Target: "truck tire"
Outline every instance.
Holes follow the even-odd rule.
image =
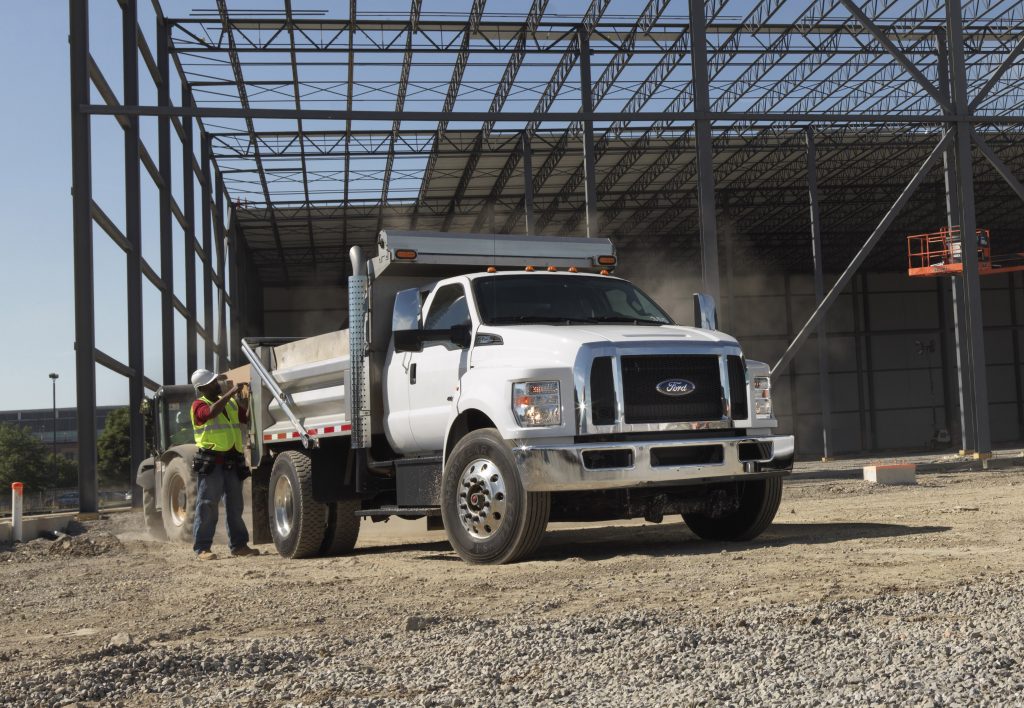
[[[523,489],[516,462],[506,442],[492,429],[480,429],[469,433],[458,442],[448,457],[442,476],[441,509],[446,534],[453,549],[466,562],[481,564],[505,564],[526,558],[536,550],[544,534],[550,513],[550,494],[546,492],[528,493]]]
[[[711,517],[700,514],[684,514],[683,518],[690,530],[702,539],[717,541],[747,541],[756,538],[772,523],[781,502],[783,481],[780,476],[767,479],[746,481],[741,484],[739,508],[731,513],[717,517]]]
[[[167,540],[171,542],[192,544],[197,494],[197,482],[190,464],[181,457],[174,457],[165,465],[162,486],[162,523]]]
[[[358,538],[361,518],[355,515],[361,507],[361,501],[357,499],[348,499],[327,505],[328,509],[327,525],[323,541],[318,555],[327,556],[334,556],[346,553],[353,549]]]
[[[309,456],[301,451],[291,450],[279,454],[274,462],[269,483],[268,508],[269,521],[274,544],[279,554],[286,558],[304,558],[317,555],[324,542],[328,516],[327,505],[313,499],[312,466]]]

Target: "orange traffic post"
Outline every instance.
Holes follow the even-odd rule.
[[[20,482],[13,482],[11,486],[12,492],[12,539],[16,542],[23,542],[22,520],[23,500],[23,491],[24,485]]]

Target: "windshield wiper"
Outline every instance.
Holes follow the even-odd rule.
[[[589,321],[599,323],[628,323],[636,325],[648,324],[659,325],[667,325],[669,322],[653,319],[622,316],[602,316],[589,319]]]
[[[593,318],[571,317],[563,317],[536,315],[514,315],[510,316],[500,317],[489,320],[488,324],[496,325],[500,324],[521,323],[567,324],[576,323],[594,323],[598,321]]]

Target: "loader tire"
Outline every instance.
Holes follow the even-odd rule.
[[[279,454],[274,462],[269,483],[268,508],[269,521],[274,544],[279,554],[286,558],[305,558],[317,555],[324,544],[328,518],[328,506],[313,499],[312,465],[309,456],[301,451],[291,450]]]
[[[166,540],[167,538],[163,523],[161,512],[157,509],[157,498],[156,491],[151,488],[143,488],[142,493],[142,501],[144,520],[146,529],[151,536],[158,540]]]
[[[492,429],[480,429],[469,433],[458,442],[448,457],[442,477],[441,512],[448,540],[457,554],[467,562],[481,564],[503,564],[525,559],[536,550],[544,534],[550,514],[550,494],[546,492],[528,493],[522,486],[517,463],[507,443]]]
[[[345,554],[353,549],[358,538],[361,518],[355,515],[361,507],[361,501],[357,499],[347,499],[327,505],[328,509],[327,526],[319,554],[323,556],[333,556]]]
[[[162,524],[168,542],[192,544],[197,496],[197,481],[191,465],[183,457],[175,457],[168,462],[164,469],[161,493],[162,497]]]
[[[747,541],[756,538],[772,523],[781,502],[783,481],[780,476],[767,479],[752,480],[741,483],[739,494],[739,508],[732,512],[718,517],[710,517],[703,514],[684,514],[683,518],[690,530],[702,539],[717,541]]]

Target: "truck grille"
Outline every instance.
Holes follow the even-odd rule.
[[[709,421],[720,420],[723,416],[723,392],[718,357],[711,355],[676,355],[672,356],[625,356],[621,358],[624,402],[625,424]],[[671,380],[685,380],[693,385],[693,391],[685,395],[671,396],[659,392],[658,385]]]
[[[745,369],[741,356],[729,355],[727,359],[732,416],[733,420],[742,420],[748,418],[748,406],[746,384]]]
[[[595,358],[592,365],[590,381],[590,392],[591,398],[590,407],[593,425],[611,425],[615,423],[616,413],[616,400],[612,367],[612,357],[605,356]]]

